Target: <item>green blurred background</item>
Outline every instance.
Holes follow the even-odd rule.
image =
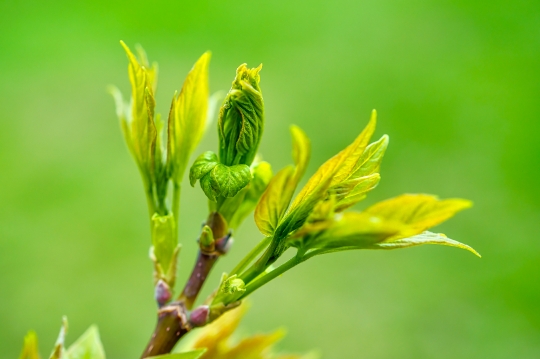
[[[128,94],[127,60],[119,44],[120,38],[131,46],[140,42],[161,67],[157,109],[166,114],[172,96],[197,58],[206,50],[212,50],[211,90],[228,89],[239,64],[264,65],[261,84],[266,100],[267,122],[261,152],[276,170],[291,162],[288,125],[299,124],[313,140],[313,157],[309,172],[350,142],[365,124],[373,107],[380,113],[376,137],[388,132],[392,141],[383,164],[381,184],[360,207],[405,192],[421,192],[472,199],[476,206],[436,229],[473,246],[484,256],[481,260],[464,251],[434,246],[387,252],[363,251],[328,255],[307,262],[257,292],[242,328],[246,332],[260,332],[286,326],[289,335],[278,346],[282,351],[306,352],[316,347],[327,358],[540,358],[540,240],[540,189],[538,185],[540,149],[540,3],[536,1],[504,1],[384,0],[375,2],[346,0],[301,2],[289,1],[0,1],[0,346],[3,358],[17,358],[26,330],[37,330],[43,355],[50,351],[63,315],[70,317],[69,343],[94,322],[99,326],[109,359],[137,358],[152,331],[155,319],[145,202],[138,173],[124,145],[107,85],[115,84]],[[185,184],[182,201],[181,235],[183,242],[179,279],[185,279],[194,261],[195,239],[207,209],[203,193]],[[218,264],[205,292],[261,237],[251,220],[236,233],[235,250]],[[196,152],[216,148],[216,135],[213,127]]]

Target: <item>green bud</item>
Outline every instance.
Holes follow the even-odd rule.
[[[205,225],[202,230],[201,233],[200,237],[199,242],[200,249],[204,252],[212,253],[215,249],[215,242],[212,230],[208,225]]]
[[[264,123],[264,103],[259,85],[260,79],[259,72],[263,65],[256,68],[248,69],[245,63],[237,69],[236,77],[220,111],[218,123],[219,135],[219,155],[221,163],[228,166],[240,164],[250,165],[253,161],[259,145],[262,134]]]
[[[175,266],[175,254],[178,244],[176,230],[176,222],[172,214],[161,216],[156,213],[152,218],[152,234],[153,254],[155,257],[155,262],[160,265],[156,267],[161,271],[158,276],[166,278],[171,268]]]
[[[227,198],[234,197],[238,192],[248,185],[251,179],[251,174],[249,166],[242,164],[228,166],[218,162],[217,156],[212,152],[208,151],[199,156],[191,168],[189,177],[191,185],[194,186],[197,180],[200,180],[201,187],[208,198],[213,201],[217,201],[218,197]]]

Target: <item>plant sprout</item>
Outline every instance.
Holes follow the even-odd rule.
[[[128,73],[132,90],[130,100],[126,101],[115,87],[111,88],[125,141],[140,171],[148,206],[148,219],[151,230],[150,257],[153,263],[155,300],[158,306],[157,324],[141,357],[179,358],[270,358],[274,356],[261,356],[281,335],[275,334],[245,341],[235,347],[228,345],[227,340],[236,326],[243,310],[235,310],[248,296],[283,273],[316,256],[341,251],[364,249],[384,250],[405,248],[426,244],[438,244],[465,249],[480,257],[471,247],[429,230],[473,204],[465,199],[442,199],[426,194],[406,194],[377,203],[361,211],[350,210],[379,184],[381,163],[389,142],[387,134],[370,143],[377,121],[377,114],[374,110],[365,127],[350,144],[319,167],[302,188],[298,188],[310,160],[311,142],[300,126],[291,126],[292,163],[274,174],[269,163],[261,160],[258,151],[265,125],[264,102],[260,84],[262,65],[250,69],[245,63],[238,67],[231,87],[220,107],[217,126],[219,140],[217,153],[210,151],[202,152],[188,169],[190,159],[214,114],[219,95],[209,95],[208,74],[210,53],[204,53],[189,72],[180,92],[174,94],[167,119],[156,113],[154,95],[157,87],[158,67],[150,64],[143,49],[138,46],[136,55],[121,41],[128,58]],[[195,265],[188,280],[175,296],[177,265],[180,249],[178,234],[181,182],[187,173],[191,186],[199,185],[208,202],[208,213],[198,239],[199,248]],[[243,259],[222,276],[211,295],[199,304],[198,296],[216,262],[232,248],[234,231],[252,214],[262,238]],[[67,326],[65,322],[51,359],[105,358],[97,330],[93,327],[68,349],[64,349],[64,338]],[[168,354],[185,335],[197,327],[207,327],[189,352]],[[22,359],[38,359],[36,335],[30,332],[25,339]],[[279,265],[274,265],[288,251],[293,251],[292,258]]]

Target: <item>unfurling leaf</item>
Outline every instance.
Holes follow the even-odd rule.
[[[162,216],[156,213],[152,218],[152,240],[153,249],[152,251],[158,274],[156,279],[165,279],[171,287],[174,285],[174,270],[176,263],[176,253],[178,250],[178,241],[177,236],[176,221],[172,213],[170,214]],[[169,274],[172,274],[172,279]]]
[[[292,179],[294,172],[294,168],[291,166],[287,166],[277,173],[270,182],[266,190],[261,197],[257,206],[255,209],[255,221],[261,233],[267,236],[272,236],[274,233],[289,203],[283,195],[283,193],[288,184]]]
[[[199,180],[212,170],[219,162],[217,155],[211,151],[207,151],[200,155],[195,161],[190,170],[189,177],[190,183],[193,187],[198,179]]]
[[[67,333],[68,327],[67,317],[63,317],[62,320],[62,325],[56,342],[53,351],[50,356],[50,359],[67,359],[64,357],[65,349],[64,347],[65,343],[65,338]]]
[[[263,65],[256,68],[248,69],[244,63],[237,69],[236,77],[220,111],[218,122],[219,144],[219,157],[222,164],[229,166],[241,164],[250,165],[254,159],[260,142],[264,125],[264,105],[261,91],[259,86],[260,78],[259,72]]]
[[[208,198],[215,202],[219,197],[226,198],[234,197],[241,190],[247,186],[251,179],[251,172],[248,166],[243,164],[231,166],[227,166],[219,163],[216,155],[212,152],[208,151],[199,156],[193,165],[190,170],[190,182],[193,187],[197,180],[199,180],[201,187]]]
[[[468,250],[477,255],[479,254],[468,246],[447,238],[443,235],[424,231],[428,228],[436,225],[451,217],[460,210],[470,207],[471,202],[459,199],[439,200],[435,196],[423,195],[404,195],[376,204],[362,212],[350,212],[337,215],[333,218],[316,222],[307,222],[293,237],[288,240],[288,244],[298,248],[303,253],[313,250],[318,250],[317,254],[329,252],[356,249],[393,249],[402,248],[424,244],[439,244],[457,247]]]
[[[172,175],[175,181],[179,182],[187,166],[191,154],[199,142],[205,130],[207,121],[209,91],[208,80],[208,69],[210,58],[210,53],[206,52],[197,61],[189,73],[186,79],[179,95],[173,99],[169,121],[169,146],[168,161]]]
[[[354,141],[353,143],[323,164],[309,180],[294,200],[286,216],[283,220],[276,232],[281,238],[285,238],[288,234],[301,227],[304,223],[317,203],[327,198],[329,189],[341,183],[351,177],[358,168],[358,163],[375,129],[376,123],[376,112],[373,111],[370,121],[366,127]]]
[[[72,344],[66,352],[66,359],[105,359],[105,353],[100,339],[99,332],[96,326],[92,326],[73,344]]]
[[[19,359],[40,359],[40,356],[38,350],[38,342],[36,333],[32,331],[31,331],[25,336],[24,341],[23,348],[21,353]]]
[[[267,187],[273,176],[271,165],[265,161],[254,163],[251,167],[252,180],[251,180],[247,187],[246,187],[233,198],[227,199],[221,206],[219,210],[228,221],[230,228],[237,228],[244,220],[255,208],[259,200]]]
[[[292,153],[295,167],[288,166],[281,170],[270,182],[266,190],[263,194],[255,210],[255,221],[261,233],[267,236],[272,236],[286,212],[297,186],[305,172],[310,156],[310,140],[302,130],[296,126],[291,126],[291,131],[293,143],[293,149]]]
[[[452,199],[440,200],[435,196],[424,194],[405,194],[397,197],[380,202],[366,209],[364,212],[383,219],[388,222],[396,222],[407,226],[407,230],[400,233],[401,238],[415,235],[420,233],[443,222],[452,217],[458,212],[471,207],[473,202],[462,199]]]
[[[157,133],[153,118],[154,104],[149,98],[153,98],[153,94],[157,80],[157,64],[150,68],[143,50],[139,49],[139,59],[132,53],[125,43],[121,42],[127,55],[129,61],[128,72],[132,88],[131,103],[131,108],[123,104],[123,100],[119,91],[114,89],[112,91],[116,101],[117,107],[117,114],[119,115],[124,133],[128,146],[138,165],[144,178],[148,181],[152,177],[154,162],[154,152],[156,141]]]

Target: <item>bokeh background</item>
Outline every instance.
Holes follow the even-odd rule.
[[[44,357],[53,345],[62,315],[70,317],[70,343],[92,323],[98,324],[109,359],[137,358],[151,333],[155,319],[145,202],[138,173],[124,145],[107,85],[115,84],[128,94],[127,60],[119,44],[120,38],[132,47],[139,42],[160,65],[158,109],[166,114],[174,90],[179,89],[192,64],[205,50],[212,49],[211,90],[228,90],[238,64],[264,65],[261,83],[266,100],[267,122],[261,152],[276,170],[291,162],[288,125],[299,124],[313,140],[313,156],[309,172],[350,142],[365,124],[373,107],[379,111],[378,137],[387,132],[392,140],[383,165],[381,185],[359,207],[406,192],[420,192],[472,199],[476,205],[437,229],[476,248],[483,256],[482,260],[457,249],[429,246],[399,251],[367,251],[340,253],[312,259],[257,292],[242,327],[245,333],[266,332],[286,326],[289,335],[278,345],[281,351],[306,352],[317,348],[325,358],[540,358],[540,188],[538,178],[540,167],[540,2],[523,0],[482,2],[433,0],[329,1],[81,1],[0,1],[0,346],[3,358],[17,358],[26,330],[37,330]],[[180,279],[186,277],[194,261],[195,238],[207,208],[203,193],[185,184],[182,201]],[[216,268],[205,291],[262,237],[250,220],[236,234],[235,248]],[[213,127],[196,152],[217,148]]]

